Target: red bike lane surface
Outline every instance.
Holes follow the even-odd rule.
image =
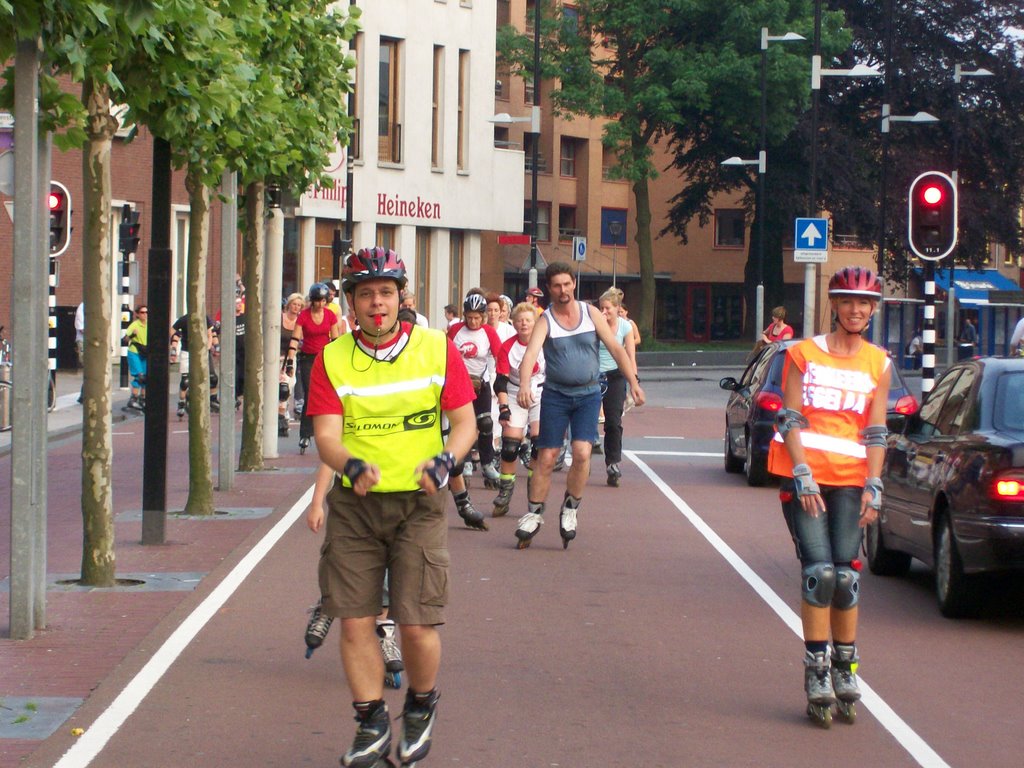
[[[554,475],[546,523],[528,550],[515,549],[515,520],[525,509],[525,483],[520,479],[509,516],[490,520],[490,532],[469,531],[450,507],[451,603],[443,636],[441,699],[433,749],[425,764],[488,768],[547,766],[683,766],[764,765],[820,767],[825,753],[831,766],[861,765],[867,753],[873,765],[914,765],[907,753],[865,712],[855,728],[836,724],[828,734],[811,726],[804,715],[799,640],[635,465],[627,460],[621,489],[605,487],[600,457],[595,457],[575,541],[563,551],[555,511],[564,486],[564,474]],[[338,626],[311,660],[304,659],[305,610],[315,600],[318,541],[299,518],[201,631],[91,763],[97,766],[334,766],[355,732],[351,708],[337,652]],[[634,410],[627,418],[627,437],[684,435],[705,447],[693,451],[684,440],[668,449],[677,455],[641,457],[699,513],[730,518],[729,526],[761,526],[772,494],[722,482],[721,459],[698,455],[721,436],[720,413],[651,408]],[[69,724],[87,729],[137,669],[203,595],[202,588],[180,605],[75,714]],[[791,600],[798,570],[785,529],[773,524],[752,548]],[[51,766],[74,742],[66,727],[42,744],[26,766]],[[473,502],[486,510],[495,492],[472,485]],[[401,711],[403,691],[384,694],[394,715]],[[251,547],[269,521],[245,541]]]
[[[238,473],[232,492],[215,491],[214,500],[217,510],[258,510],[256,515],[217,515],[208,520],[167,515],[165,544],[144,547],[140,542],[144,428],[142,418],[131,418],[113,424],[113,468],[116,574],[143,578],[149,583],[137,588],[89,591],[56,585],[57,578],[77,578],[81,570],[82,538],[80,434],[69,434],[50,441],[47,456],[47,571],[46,626],[27,641],[14,641],[9,638],[9,591],[0,589],[0,705],[5,698],[20,697],[31,705],[50,696],[85,701],[124,666],[130,654],[142,657],[155,651],[154,631],[182,605],[187,605],[219,579],[235,552],[246,550],[249,537],[268,527],[311,484],[316,458],[298,456],[296,447],[282,444],[282,458],[267,461],[268,472]],[[169,425],[167,460],[167,509],[172,513],[183,508],[188,494],[187,423],[172,419]],[[0,738],[0,767],[23,766],[26,757],[41,746],[36,738]],[[10,576],[10,495],[0,496],[0,579]],[[168,573],[180,582],[167,590],[154,585]],[[0,477],[10,477],[10,454],[0,457]],[[59,725],[55,737],[71,732],[71,722]],[[216,478],[216,416],[213,445]],[[6,732],[17,734],[16,725]]]

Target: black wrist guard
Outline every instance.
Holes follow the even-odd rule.
[[[436,488],[442,488],[447,482],[451,473],[455,466],[456,462],[454,455],[449,452],[444,452],[434,457],[433,463],[424,469],[424,473],[431,479]]]
[[[368,465],[363,460],[352,457],[345,464],[343,471],[344,476],[348,479],[350,483],[354,486],[359,476],[368,469]]]
[[[499,422],[510,421],[511,417],[511,407],[507,404],[499,404],[498,408],[499,414]]]

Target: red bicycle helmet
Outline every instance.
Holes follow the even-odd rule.
[[[872,270],[860,267],[845,267],[836,272],[829,281],[828,292],[829,297],[850,296],[859,296],[880,301],[882,297],[882,287],[880,279]]]
[[[377,246],[369,248],[364,248],[347,256],[342,273],[342,289],[347,293],[354,289],[356,285],[366,280],[375,279],[392,279],[397,283],[400,289],[404,289],[407,282],[405,265],[401,258],[392,250]]]

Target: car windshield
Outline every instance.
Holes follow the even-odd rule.
[[[995,407],[993,422],[996,429],[1015,431],[1024,431],[1024,371],[1013,373],[1004,373],[999,379],[997,386]]]

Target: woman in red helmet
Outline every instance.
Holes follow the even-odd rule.
[[[805,684],[809,716],[825,728],[830,725],[833,704],[844,719],[854,720],[854,704],[860,697],[856,674],[858,659],[856,648],[860,564],[857,559],[864,527],[876,519],[883,489],[880,478],[885,448],[887,399],[891,375],[890,362],[884,351],[865,340],[862,336],[881,300],[881,282],[871,270],[858,267],[841,268],[829,281],[829,295],[835,327],[832,332],[803,340],[788,349],[783,375],[784,406],[777,419],[777,433],[769,451],[769,471],[783,478],[779,498],[802,565],[801,614],[805,644]]]

